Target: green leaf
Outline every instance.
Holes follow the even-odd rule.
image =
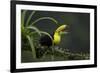
[[[39,29],[33,26],[25,27],[28,29],[35,30],[41,37],[41,33]]]
[[[31,23],[31,25],[33,25],[41,20],[50,20],[56,23],[57,24],[58,24],[57,20],[51,17],[40,17],[42,18],[38,18],[38,19]]]
[[[35,59],[36,57],[36,53],[34,45],[30,36],[27,35],[27,38],[31,47],[32,51],[33,58]]]
[[[35,13],[35,11],[33,11],[28,18],[26,23],[26,27],[28,25],[32,17]]]
[[[28,10],[24,10],[21,15],[21,25],[23,26],[24,25],[24,21],[25,15],[27,11]]]

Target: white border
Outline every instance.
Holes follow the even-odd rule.
[[[32,68],[47,67],[62,66],[66,66],[81,65],[94,64],[94,9],[90,9],[78,8],[62,7],[58,7],[46,6],[41,6],[37,5],[39,6],[33,5],[16,5],[16,68],[19,69],[28,68]],[[64,61],[50,62],[44,62],[40,63],[42,62],[39,62],[35,63],[37,62],[29,63],[21,63],[21,31],[20,27],[21,21],[21,9],[34,10],[50,11],[57,11],[61,12],[59,11],[64,12],[75,12],[86,13],[90,13],[90,60],[86,60],[74,61]]]

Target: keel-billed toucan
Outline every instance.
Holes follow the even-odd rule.
[[[40,38],[39,42],[41,46],[45,46],[48,47],[48,48],[51,47],[52,45],[57,45],[60,44],[61,41],[61,34],[60,33],[63,32],[66,29],[67,25],[62,25],[57,28],[57,29],[54,31],[54,34],[50,36],[52,36],[52,39],[48,35],[43,36]],[[41,53],[44,53],[42,52],[43,50],[45,51],[44,49],[40,49],[40,48],[38,50],[40,50],[38,52],[41,55]],[[52,40],[53,39],[53,40]],[[38,57],[39,57],[39,56]]]
[[[67,25],[62,25],[60,26],[55,31],[53,35],[51,35],[52,36],[52,39],[48,35],[43,36],[40,38],[40,44],[41,44],[41,46],[48,46],[49,48],[51,46],[54,44],[54,45],[58,45],[61,42],[61,34],[60,33],[63,32],[66,29]],[[52,40],[53,39],[53,40]]]

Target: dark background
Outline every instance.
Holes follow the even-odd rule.
[[[36,12],[33,16],[30,23],[31,23],[37,19],[41,17],[52,17],[57,20],[59,25],[61,25],[65,24],[69,25],[69,33],[67,35],[61,36],[63,37],[61,42],[59,46],[60,47],[66,49],[67,49],[72,52],[76,53],[78,52],[89,53],[90,51],[90,14],[88,13],[76,13],[72,12],[74,13],[70,12],[60,12],[44,11],[36,11]],[[50,20],[42,20],[38,22],[34,25],[41,30],[45,31],[51,34],[55,31],[58,26],[52,21]],[[25,18],[27,18],[28,18],[29,14],[33,11],[29,10],[28,10]],[[28,19],[24,19],[26,20]]]

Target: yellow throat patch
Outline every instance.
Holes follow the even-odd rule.
[[[55,33],[54,36],[54,40],[53,41],[55,45],[58,45],[60,43],[61,39],[61,37],[59,33]]]

